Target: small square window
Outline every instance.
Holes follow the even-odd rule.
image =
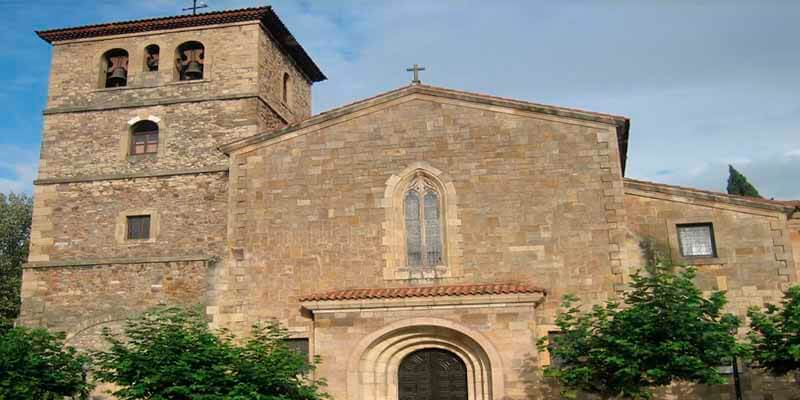
[[[677,225],[677,232],[681,255],[685,257],[716,257],[716,250],[713,227],[711,223],[702,223],[698,224],[685,224]]]
[[[127,219],[127,236],[126,236],[128,240],[135,240],[150,239],[150,218],[149,214],[144,216],[128,216]]]
[[[302,354],[307,357],[309,353],[309,338],[290,338],[284,340],[284,341],[290,349],[298,352]]]
[[[550,359],[550,366],[556,368],[560,367],[564,362],[554,354],[553,349],[557,347],[557,338],[561,337],[564,333],[556,331],[551,331],[547,333],[548,339],[548,348]]]

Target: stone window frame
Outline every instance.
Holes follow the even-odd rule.
[[[291,88],[292,80],[290,75],[288,72],[284,72],[282,76],[282,93],[281,100],[284,105],[288,107],[291,101]]]
[[[145,73],[151,73],[158,74],[162,69],[161,48],[162,46],[156,42],[152,42],[146,45],[145,45],[142,51],[142,71]],[[147,59],[150,54],[150,50],[148,49],[152,49],[155,48],[157,54],[159,59],[155,70],[151,71],[147,63]]]
[[[700,223],[680,224],[676,224],[676,230],[678,242],[678,249],[683,257],[702,258],[715,258],[717,255],[717,249],[714,230],[714,225],[711,223],[704,222]],[[684,253],[684,242],[681,236],[681,231],[690,228],[701,228],[708,228],[708,240],[710,243],[710,254],[694,254],[688,255]]]
[[[460,222],[455,187],[451,178],[440,170],[425,162],[414,162],[398,174],[393,175],[387,179],[382,204],[385,211],[385,221],[383,225],[384,262],[383,275],[385,280],[430,279],[460,277],[463,273],[460,262],[462,238],[460,232]],[[406,261],[406,250],[404,198],[408,185],[419,175],[424,176],[434,185],[440,197],[440,210],[442,245],[442,265],[435,267],[408,267]]]
[[[551,333],[560,333],[561,331],[557,325],[552,325],[542,324],[537,326],[537,338],[542,338],[545,346],[544,350],[538,351],[538,363],[540,368],[551,366],[551,356],[547,346],[549,346],[549,338]]]
[[[145,117],[137,115],[128,120],[124,130],[125,134],[120,136],[119,146],[120,160],[124,162],[133,161],[145,158],[157,158],[165,153],[166,149],[166,143],[169,136],[167,127],[162,118],[153,115],[149,115]],[[155,123],[158,127],[158,144],[156,153],[136,154],[131,154],[131,143],[133,132],[133,126],[137,123],[146,120]]]
[[[97,81],[95,85],[96,91],[106,91],[121,90],[130,88],[132,73],[131,75],[133,60],[130,49],[124,46],[114,46],[114,47],[103,49],[96,55]],[[106,84],[107,76],[106,67],[106,58],[107,54],[119,50],[124,51],[127,55],[128,58],[126,74],[126,85],[117,87],[107,87]]]
[[[157,210],[150,208],[145,209],[140,209],[126,210],[119,213],[116,220],[115,239],[118,244],[129,245],[156,243],[160,232],[160,216]],[[138,216],[142,216],[146,215],[150,216],[150,230],[148,239],[127,239],[127,221],[128,217]]]
[[[207,44],[198,38],[193,38],[189,39],[183,40],[172,48],[172,59],[170,63],[170,67],[172,71],[170,83],[173,84],[182,84],[202,82],[206,82],[210,80],[211,64],[209,54],[209,48]],[[183,46],[190,43],[198,43],[202,46],[203,52],[203,73],[202,78],[190,80],[181,80],[181,74],[176,65],[177,59],[180,55],[178,50]]]
[[[728,263],[727,259],[724,255],[724,248],[719,248],[720,237],[717,233],[722,225],[718,218],[710,216],[675,219],[669,219],[665,221],[666,225],[669,248],[671,258],[674,262],[681,263],[685,263],[689,265],[715,265]],[[680,225],[697,225],[699,224],[710,224],[712,228],[712,235],[715,251],[715,256],[683,256],[681,251],[677,227]]]

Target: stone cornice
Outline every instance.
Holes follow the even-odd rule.
[[[50,178],[38,179],[34,181],[34,185],[64,184],[65,183],[79,183],[99,181],[118,180],[141,178],[161,177],[165,177],[182,175],[203,174],[228,172],[229,166],[215,166],[211,167],[192,169],[167,170],[157,171],[148,171],[132,173],[101,175],[93,175],[57,178]]]
[[[325,301],[312,301],[300,302],[303,308],[316,314],[338,312],[383,311],[412,310],[427,310],[441,308],[477,308],[523,306],[538,306],[544,299],[546,294],[540,293],[518,294],[459,296],[441,296],[433,297],[411,298],[372,299]]]
[[[188,256],[151,257],[112,258],[90,259],[80,259],[57,261],[35,262],[27,263],[23,265],[23,269],[49,268],[62,267],[77,267],[103,265],[124,264],[141,264],[158,263],[179,262],[202,261],[213,261],[214,257],[206,255],[192,255]]]
[[[277,114],[286,123],[294,119],[294,113],[283,105],[276,107],[259,93],[247,93],[213,96],[184,97],[176,98],[166,98],[125,102],[124,104],[96,106],[96,105],[69,107],[57,107],[49,108],[43,111],[43,115],[53,115],[73,113],[108,111],[120,109],[138,108],[179,104],[215,101],[223,101],[257,99],[268,107]],[[137,87],[123,88],[127,90],[146,89],[160,87],[158,86]],[[208,81],[201,81],[200,83]]]
[[[639,192],[644,192],[667,197],[681,197],[695,201],[701,201],[739,207],[776,212],[790,215],[799,208],[786,202],[756,198],[750,198],[690,188],[637,180],[626,178],[624,181],[625,193],[635,195]]]

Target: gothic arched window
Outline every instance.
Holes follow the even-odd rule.
[[[406,248],[406,258],[408,266],[418,266],[431,267],[443,265],[443,254],[441,212],[441,196],[438,192],[435,185],[422,174],[417,174],[411,182],[405,193],[403,203],[405,226]]]

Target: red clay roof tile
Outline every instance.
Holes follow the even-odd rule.
[[[481,295],[522,294],[546,294],[546,290],[542,288],[518,283],[497,283],[493,284],[482,284],[414,287],[388,288],[354,289],[338,290],[304,296],[300,298],[300,302],[319,301],[378,299],[412,298],[417,297],[458,296]]]

